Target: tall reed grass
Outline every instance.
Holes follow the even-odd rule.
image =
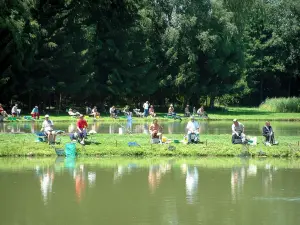
[[[289,98],[267,98],[265,102],[261,104],[259,108],[265,110],[276,112],[287,113],[287,112],[291,113],[300,112],[300,98],[295,97],[291,97]]]

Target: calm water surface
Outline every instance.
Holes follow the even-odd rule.
[[[121,127],[134,133],[147,133],[151,122],[144,122],[142,123],[133,121],[132,123],[125,123],[127,122],[118,123],[117,121],[112,123],[90,122],[89,124],[89,128],[94,130],[99,133],[118,133],[120,127]],[[226,134],[231,133],[231,127],[232,123],[229,121],[200,121],[201,134]],[[33,133],[40,130],[42,121],[38,122],[14,123],[0,123],[0,132],[20,132]],[[300,122],[272,122],[272,126],[275,131],[276,136],[295,136],[300,135]],[[181,134],[185,133],[185,129],[187,122],[180,122],[176,121],[174,122],[165,122],[160,124],[163,126],[163,132],[166,134]],[[251,135],[261,135],[264,122],[260,121],[261,122],[246,121],[248,122],[242,122],[245,126],[246,134]],[[76,128],[76,122],[55,122],[55,129],[59,129],[68,132],[73,132]]]
[[[172,224],[247,225],[294,225],[299,224],[300,218],[299,210],[300,204],[300,161],[282,161],[278,160],[262,161],[234,159],[155,160],[117,159],[72,159],[58,158],[56,159],[0,159],[0,203],[1,225],[28,224],[32,225],[49,224],[61,225],[118,224],[127,225],[144,224],[163,225]]]

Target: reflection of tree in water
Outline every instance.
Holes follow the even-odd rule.
[[[164,174],[166,174],[167,171],[170,171],[171,167],[171,165],[169,164],[166,164],[162,165],[151,165],[149,169],[148,177],[148,181],[149,187],[152,192],[154,192],[159,185]]]
[[[53,169],[48,167],[48,168],[44,170],[43,168],[42,171],[38,165],[36,168],[36,172],[39,178],[40,184],[40,186],[42,197],[45,205],[46,204],[48,203],[48,199],[49,195],[52,191],[52,187],[55,175],[54,177],[54,174]]]
[[[188,204],[193,204],[195,201],[197,196],[198,186],[198,171],[197,167],[193,166],[187,166],[186,175],[186,199]]]

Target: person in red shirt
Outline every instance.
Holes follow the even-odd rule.
[[[2,117],[7,117],[8,115],[4,109],[3,108],[1,102],[0,105],[0,115],[4,116]]]
[[[88,125],[86,119],[85,121],[82,114],[80,114],[79,119],[77,122],[77,129],[79,132],[79,137],[81,138],[81,142],[79,143],[84,144],[85,142],[85,140],[87,136],[87,129]]]

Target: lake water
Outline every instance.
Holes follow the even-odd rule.
[[[155,159],[149,160],[127,159],[67,159],[63,158],[31,159],[1,158],[0,163],[0,209],[2,225],[15,225],[19,224],[30,225],[63,225],[67,224],[78,225],[92,225],[97,224],[118,225],[157,225],[192,224],[227,225],[294,225],[299,224],[300,218],[299,210],[300,202],[300,161],[269,160],[221,159],[208,158],[200,159]]]
[[[151,122],[139,122],[125,123],[127,122],[118,123],[117,121],[112,123],[94,122],[89,123],[89,128],[94,130],[98,133],[118,133],[120,127],[127,129],[134,133],[147,133]],[[0,123],[0,132],[18,132],[33,133],[40,130],[42,121],[38,122],[27,122],[23,123],[19,122],[11,123]],[[225,134],[231,133],[231,121],[200,121],[200,126],[201,130],[200,133],[205,134]],[[277,137],[280,136],[300,136],[300,122],[272,122],[273,128]],[[160,124],[163,126],[163,132],[166,134],[181,134],[185,133],[186,122],[174,121],[176,122],[165,122]],[[259,136],[262,132],[262,128],[265,122],[259,121],[248,121],[246,122],[242,122],[245,126],[245,130],[246,134]],[[73,132],[76,128],[76,122],[55,122],[55,129],[63,130],[67,132]]]

